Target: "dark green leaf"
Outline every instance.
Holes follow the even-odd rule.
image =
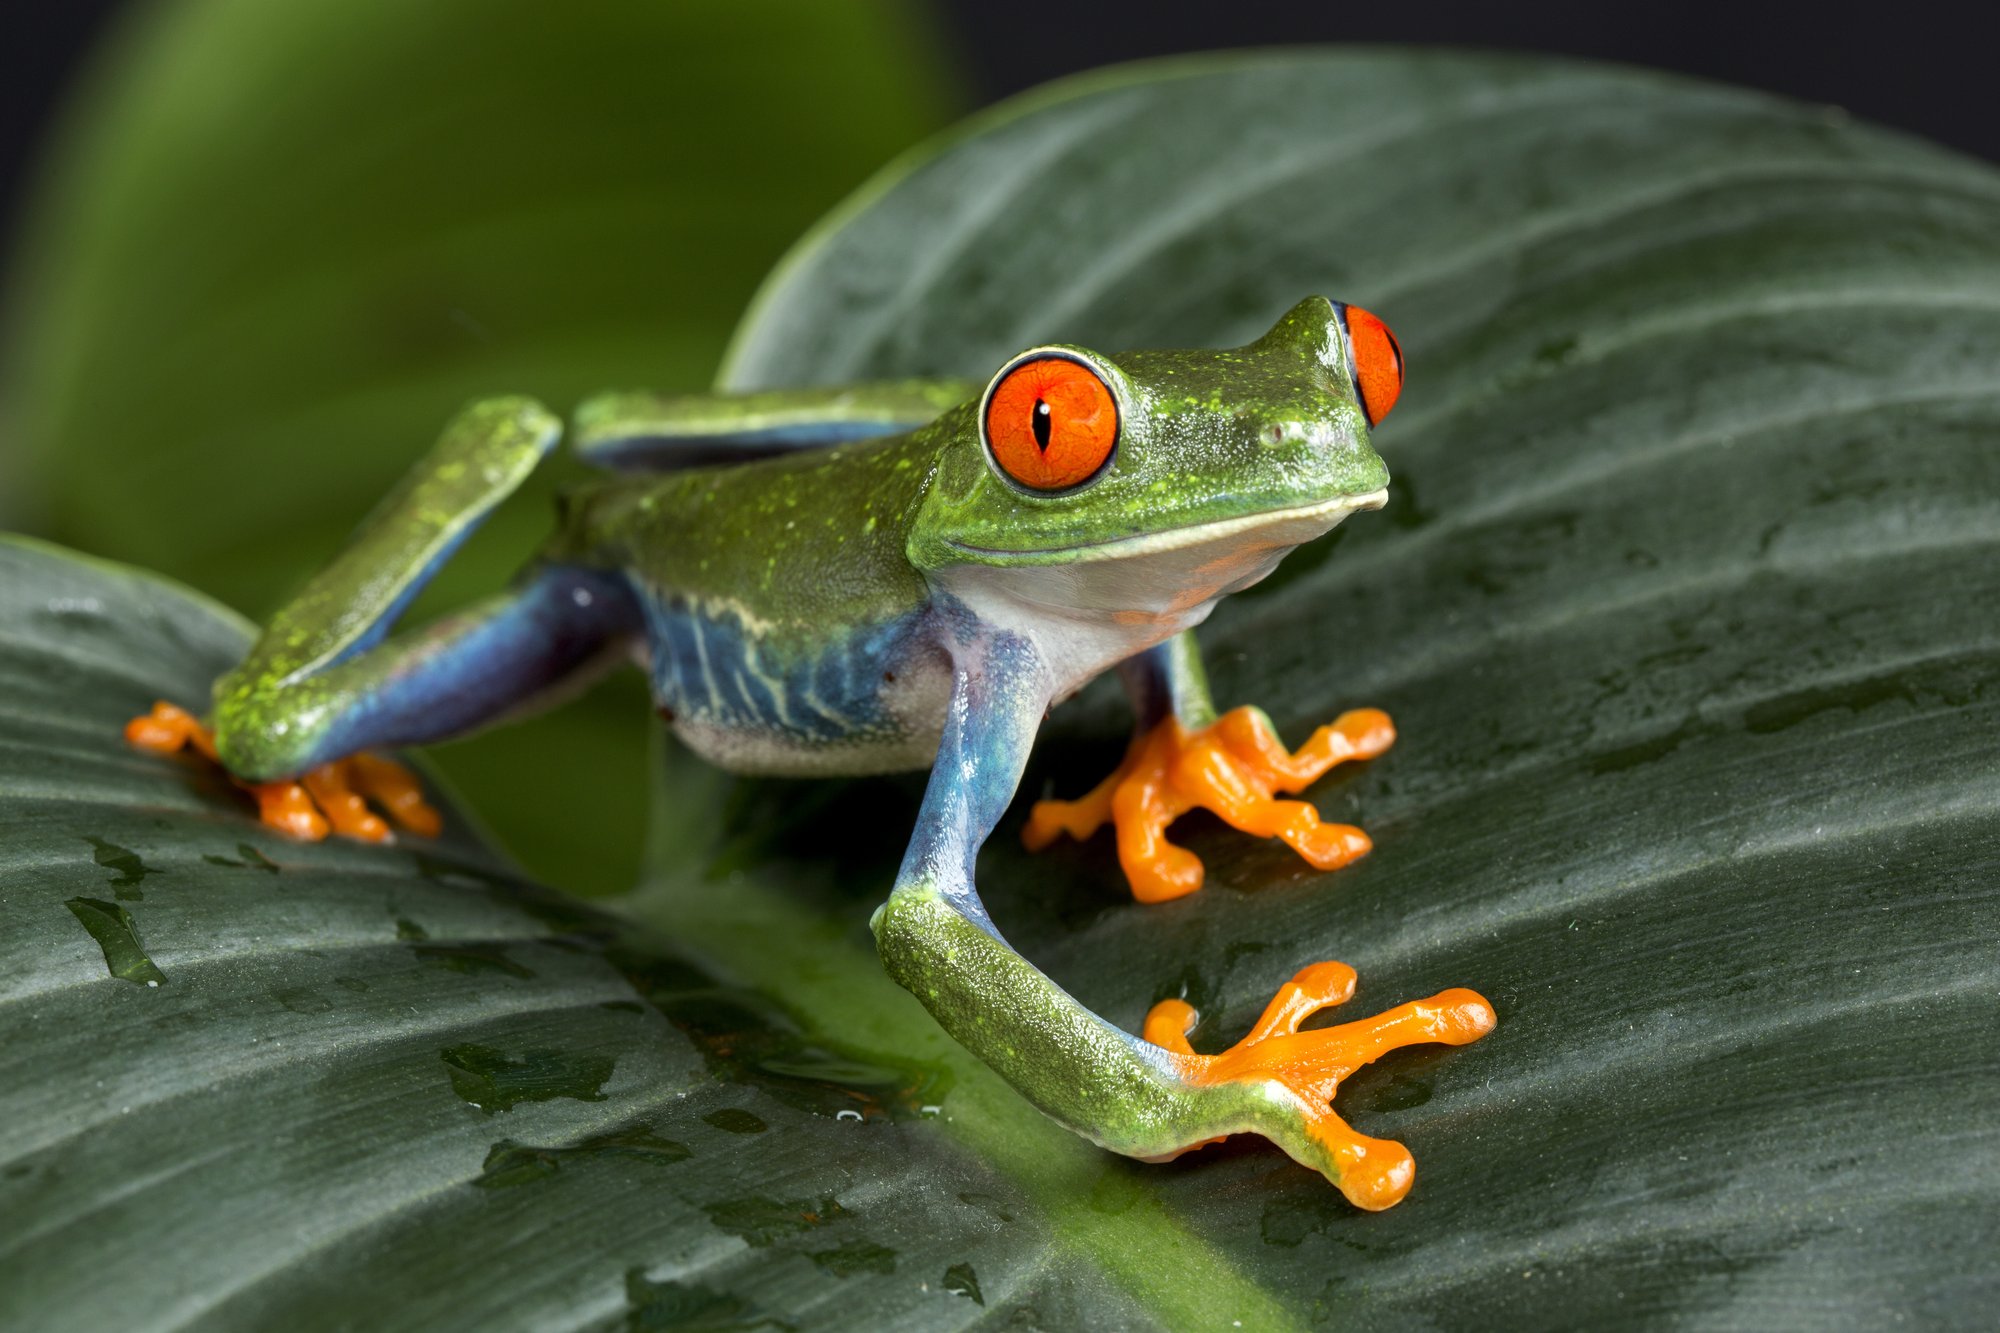
[[[1379,435],[1397,498],[1219,611],[1206,636],[1219,696],[1263,704],[1291,736],[1353,703],[1388,706],[1403,737],[1386,758],[1312,791],[1322,810],[1369,827],[1376,853],[1336,876],[1190,819],[1212,886],[1163,908],[1130,904],[1105,841],[1026,857],[1004,826],[980,873],[1002,927],[1077,996],[1130,1027],[1153,999],[1185,991],[1209,1016],[1195,1040],[1213,1050],[1303,961],[1339,956],[1360,969],[1363,1005],[1473,984],[1497,1002],[1501,1028],[1472,1048],[1402,1052],[1351,1079],[1340,1106],[1363,1129],[1410,1142],[1420,1177],[1404,1205],[1369,1216],[1255,1140],[1153,1167],[1109,1157],[1054,1128],[949,1043],[873,963],[864,924],[901,855],[921,779],[825,786],[729,782],[673,754],[658,789],[647,913],[711,963],[614,946],[462,841],[440,856],[278,844],[248,829],[226,786],[121,751],[115,725],[155,693],[193,697],[241,645],[240,631],[174,594],[34,555],[0,574],[0,976],[0,1217],[33,1219],[0,1242],[0,1321],[298,1323],[1124,1327],[1979,1323],[1993,1300],[2000,1185],[1996,868],[2000,868],[1993,545],[2000,530],[2000,177],[1939,152],[1754,95],[1569,64],[1437,55],[1339,53],[1182,62],[1070,85],[993,114],[867,189],[782,269],[739,338],[732,374],[744,386],[929,369],[976,375],[1047,337],[1116,347],[1240,341],[1312,289],[1362,302],[1392,322],[1412,359],[1412,385]],[[487,1117],[454,1094],[443,1049],[494,1049],[502,1074],[545,1051],[616,1060],[599,1102],[558,1095]],[[66,901],[116,898],[94,836],[156,868],[130,912],[167,985],[118,982]],[[1058,712],[1026,785],[1078,792],[1117,760],[1125,719],[1111,691]],[[493,948],[534,975],[416,955],[437,945]],[[609,1133],[681,1144],[690,1156],[582,1150]],[[894,1273],[814,1262],[894,1250]],[[280,873],[230,866],[250,838]]]
[[[527,884],[464,835],[465,821],[447,807],[448,837],[423,849],[291,843],[256,825],[253,805],[202,761],[161,759],[126,747],[121,723],[157,696],[193,693],[246,647],[243,622],[175,586],[13,539],[0,539],[0,1227],[0,1328],[569,1326],[626,1318],[645,1328],[668,1316],[823,1328],[870,1309],[888,1326],[932,1327],[962,1317],[963,1301],[898,1274],[937,1271],[975,1251],[1013,1287],[1049,1290],[1069,1308],[1126,1308],[1089,1272],[1047,1279],[1041,1230],[996,1237],[996,1215],[1035,1216],[1022,1188],[919,1118],[856,1112],[931,1077],[886,1053],[806,1031],[781,1007],[663,952],[615,921]],[[792,1056],[784,1075],[716,1058],[716,1047]],[[106,884],[144,871],[145,898],[118,902]],[[869,1072],[861,1087],[825,1081],[844,1070]]]
[[[1188,821],[1213,887],[1162,909],[1125,902],[1107,840],[1028,858],[1003,828],[980,873],[1001,927],[1079,997],[1130,1028],[1153,1000],[1185,990],[1211,1018],[1195,1039],[1214,1050],[1303,962],[1337,956],[1360,969],[1362,1006],[1472,984],[1498,1003],[1500,1030],[1471,1049],[1403,1053],[1354,1078],[1341,1103],[1362,1127],[1412,1144],[1420,1174],[1405,1205],[1367,1217],[1268,1149],[1231,1144],[1163,1169],[1107,1164],[1105,1175],[1307,1319],[1371,1328],[1413,1319],[1461,1325],[1980,1323],[2000,1287],[2000,1060],[2000,616],[2000,175],[1819,108],[1626,71],[1501,57],[1316,53],[1201,60],[1115,71],[1007,106],[869,190],[789,259],[738,336],[728,378],[741,387],[927,372],[986,376],[1019,347],[1059,340],[1106,348],[1240,343],[1310,291],[1359,302],[1388,319],[1410,357],[1410,385],[1378,435],[1396,498],[1220,610],[1205,634],[1220,701],[1261,703],[1293,738],[1353,704],[1388,707],[1403,737],[1387,758],[1312,792],[1321,810],[1369,828],[1376,853],[1335,876],[1314,875],[1283,850]],[[1055,715],[1024,789],[1078,793],[1116,760],[1125,720],[1108,688]],[[831,824],[773,832],[751,877],[775,884],[804,873]],[[884,836],[836,919],[880,889],[911,805],[877,790]],[[748,967],[757,954],[720,918],[686,914],[690,934]],[[807,1004],[801,959],[768,947],[754,977]]]

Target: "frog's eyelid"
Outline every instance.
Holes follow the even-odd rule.
[[[1348,317],[1349,305],[1345,302],[1333,302],[1340,336],[1342,353],[1351,385],[1355,389],[1358,400],[1359,376],[1353,349],[1353,340]]]

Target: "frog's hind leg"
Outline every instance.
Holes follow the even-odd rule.
[[[1296,794],[1336,764],[1378,756],[1393,743],[1395,731],[1387,715],[1376,709],[1353,709],[1320,729],[1296,752],[1286,750],[1263,711],[1243,706],[1218,717],[1211,702],[1191,630],[1120,665],[1138,715],[1138,726],[1124,762],[1091,792],[1076,801],[1038,801],[1022,834],[1029,850],[1040,850],[1062,833],[1083,840],[1107,822],[1115,824],[1120,862],[1135,898],[1147,902],[1165,901],[1199,890],[1206,874],[1198,857],[1166,840],[1165,829],[1175,818],[1197,807],[1207,808],[1244,833],[1279,838],[1317,869],[1334,870],[1368,853],[1373,843],[1353,825],[1324,823],[1311,803],[1278,799],[1278,793]]]
[[[435,832],[436,818],[407,769],[361,751],[426,742],[464,733],[542,697],[637,630],[637,602],[620,575],[556,564],[536,567],[510,594],[406,636],[384,642],[395,620],[458,545],[533,469],[558,437],[555,419],[527,399],[503,399],[475,404],[453,421],[431,453],[371,516],[341,555],[275,616],[242,665],[216,682],[213,734],[191,716],[166,704],[127,727],[134,743],[157,751],[189,746],[218,759],[257,798],[263,820],[296,836],[319,837],[330,831],[377,841],[389,832],[370,802],[413,831]]]
[[[971,381],[915,379],[748,392],[678,395],[635,392],[606,393],[583,404],[575,414],[571,448],[584,461],[617,471],[657,473],[719,464],[736,463],[911,431],[928,423],[947,410],[978,395],[981,385]]]
[[[1321,1172],[1361,1208],[1380,1209],[1396,1203],[1408,1189],[1414,1167],[1401,1145],[1365,1138],[1347,1127],[1330,1107],[1341,1078],[1389,1049],[1417,1042],[1468,1043],[1494,1027],[1491,1007],[1472,991],[1449,991],[1343,1027],[1302,1032],[1299,1025],[1319,1008],[1342,1002],[1353,991],[1354,973],[1340,963],[1316,963],[1279,991],[1250,1035],[1223,1055],[1199,1056],[1186,1040],[1193,1012],[1178,1000],[1156,1007],[1141,1038],[1127,1034],[1086,1009],[1002,940],[973,887],[975,854],[1009,802],[1050,693],[1030,647],[999,637],[955,649],[954,688],[930,785],[894,891],[872,924],[887,971],[920,999],[945,1029],[1054,1119],[1109,1149],[1147,1160],[1165,1159],[1229,1134],[1248,1132],[1269,1137],[1299,1162]]]

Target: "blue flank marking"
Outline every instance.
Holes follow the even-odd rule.
[[[678,597],[644,598],[652,652],[652,684],[657,701],[681,718],[707,724],[787,735],[803,741],[827,742],[883,733],[894,725],[881,700],[885,671],[908,659],[910,642],[920,631],[921,613],[836,636],[820,653],[792,657],[745,631],[735,616],[709,617]]]
[[[467,732],[552,687],[615,641],[636,631],[641,621],[637,600],[622,574],[546,565],[534,571],[511,597],[462,620],[445,622],[421,635],[392,673],[340,690],[331,720],[300,760],[301,769],[364,749],[423,743]]]
[[[741,463],[791,452],[867,440],[903,433],[928,423],[930,416],[912,420],[821,421],[705,436],[631,437],[608,438],[577,446],[578,455],[591,463],[619,470],[642,471],[669,471],[726,463]]]

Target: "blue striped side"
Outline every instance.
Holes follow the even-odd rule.
[[[898,726],[885,707],[883,693],[899,663],[912,658],[924,623],[920,613],[827,636],[811,650],[783,647],[756,633],[732,612],[711,613],[686,597],[645,598],[655,699],[678,718],[736,730],[775,732],[818,743],[892,734]]]

